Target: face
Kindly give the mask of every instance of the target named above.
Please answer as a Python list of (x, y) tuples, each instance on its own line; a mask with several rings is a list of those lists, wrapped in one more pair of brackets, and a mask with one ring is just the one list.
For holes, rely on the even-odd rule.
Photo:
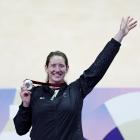
[(54, 55), (56, 56), (52, 56), (50, 59), (48, 66), (45, 66), (46, 71), (48, 76), (48, 79), (49, 83), (60, 83), (64, 82), (64, 78), (68, 70), (68, 66), (66, 66), (64, 58), (61, 56), (60, 56)]

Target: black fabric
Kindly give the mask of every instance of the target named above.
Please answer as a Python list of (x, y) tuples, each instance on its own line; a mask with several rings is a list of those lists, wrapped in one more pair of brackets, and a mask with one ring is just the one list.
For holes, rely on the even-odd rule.
[(17, 113), (14, 119), (14, 122), (16, 130), (19, 135), (23, 135), (27, 133), (31, 127), (31, 132), (30, 134), (31, 140), (84, 140), (83, 136), (81, 120), (81, 113), (83, 104), (83, 100), (100, 80), (103, 76), (114, 58), (117, 53), (119, 49), (121, 44), (113, 39), (107, 43), (107, 44), (103, 50), (98, 56), (93, 64), (86, 70), (84, 72), (79, 78), (70, 84), (68, 85), (66, 84), (62, 87), (60, 89), (56, 98), (55, 97), (53, 101), (50, 100), (53, 95), (54, 91), (51, 89), (46, 85), (35, 87), (34, 87), (32, 91), (30, 107), (25, 108), (21, 104)]

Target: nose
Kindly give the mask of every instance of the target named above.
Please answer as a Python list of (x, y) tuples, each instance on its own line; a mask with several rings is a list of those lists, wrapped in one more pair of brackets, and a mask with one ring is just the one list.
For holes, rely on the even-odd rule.
[(55, 69), (55, 71), (58, 71), (56, 72), (60, 71), (60, 67), (57, 65)]

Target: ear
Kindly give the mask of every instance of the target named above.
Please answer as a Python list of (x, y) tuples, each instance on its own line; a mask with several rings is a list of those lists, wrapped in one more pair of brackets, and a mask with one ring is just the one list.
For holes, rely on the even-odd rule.
[(48, 69), (47, 65), (45, 65), (45, 69), (46, 73), (48, 73)]
[(67, 73), (69, 69), (69, 64), (66, 69), (66, 73)]

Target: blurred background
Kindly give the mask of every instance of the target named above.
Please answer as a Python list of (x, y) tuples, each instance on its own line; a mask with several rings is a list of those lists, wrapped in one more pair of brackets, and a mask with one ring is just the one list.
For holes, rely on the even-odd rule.
[[(12, 119), (16, 112), (21, 101), (18, 92), (23, 80), (27, 78), (44, 82), (46, 79), (46, 74), (44, 69), (46, 58), (50, 51), (61, 50), (68, 56), (70, 68), (66, 80), (69, 83), (78, 78), (83, 71), (90, 66), (105, 45), (118, 31), (122, 17), (133, 16), (139, 23), (140, 19), (140, 7), (139, 9), (140, 2), (136, 0), (131, 1), (129, 0), (118, 1), (112, 0), (41, 0), (43, 1), (36, 0), (0, 0), (0, 66), (1, 64), (0, 74), (0, 140), (8, 140), (11, 138), (21, 140), (29, 139), (28, 135), (20, 137), (16, 135), (12, 120)], [(139, 127), (140, 114), (136, 113), (139, 105), (138, 98), (139, 100), (140, 84), (140, 61), (139, 57), (140, 45), (139, 41), (140, 33), (140, 27), (138, 22), (138, 26), (132, 31), (128, 35), (123, 41), (121, 48), (118, 54), (102, 80), (98, 84), (93, 94), (89, 95), (85, 101), (84, 110), (89, 110), (89, 112), (83, 111), (83, 126), (85, 137), (90, 140), (101, 140), (115, 128), (115, 126), (121, 125), (129, 121), (130, 122), (134, 121), (136, 122), (128, 125), (122, 129), (116, 130), (114, 132), (120, 131), (124, 139), (139, 140), (140, 137), (136, 131)], [(119, 118), (123, 118), (124, 121), (118, 123), (113, 116), (117, 116), (118, 114), (113, 115), (112, 110), (116, 111), (122, 109), (119, 113), (122, 111), (122, 117), (116, 117)], [(111, 119), (113, 125), (109, 127), (107, 126), (109, 123), (104, 124), (106, 116), (103, 117), (102, 112), (105, 116), (106, 112)], [(90, 126), (85, 126), (85, 123), (88, 124), (88, 119), (100, 123), (98, 124), (93, 124), (89, 121)], [(99, 129), (96, 134), (101, 134), (95, 137), (95, 133), (93, 126)], [(102, 135), (100, 129), (100, 128), (103, 128)], [(95, 115), (99, 113), (101, 117)], [(99, 122), (95, 120), (99, 118)], [(125, 128), (129, 128), (130, 132)], [(121, 96), (126, 98), (120, 98)]]

